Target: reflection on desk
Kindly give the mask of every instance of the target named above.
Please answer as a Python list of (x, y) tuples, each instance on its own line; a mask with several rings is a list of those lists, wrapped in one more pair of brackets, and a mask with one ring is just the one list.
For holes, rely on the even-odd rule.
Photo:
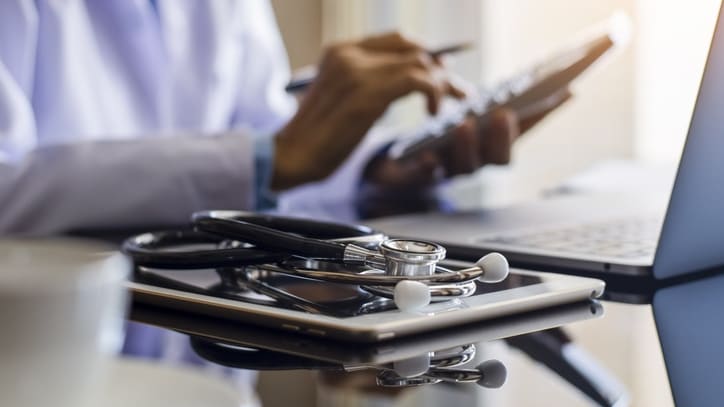
[[(344, 377), (356, 381), (366, 377), (363, 386), (405, 387), (442, 383), (475, 383), (485, 388), (494, 389), (504, 385), (507, 370), (503, 363), (493, 358), (475, 362), (476, 344), (502, 338), (511, 346), (557, 374), (586, 396), (593, 404), (602, 406), (627, 405), (628, 396), (622, 385), (564, 333), (560, 326), (582, 320), (600, 317), (604, 311), (597, 302), (586, 302), (564, 307), (419, 336), (371, 345), (358, 345), (351, 347), (345, 343), (300, 336), (252, 326), (231, 325), (226, 322), (148, 307), (135, 307), (132, 316), (134, 320), (166, 327), (192, 335), (192, 347), (201, 357), (224, 366), (256, 370), (290, 370), (303, 369), (334, 373), (335, 382)], [(329, 374), (324, 374), (326, 384), (330, 385)]]
[(724, 275), (716, 276), (662, 289), (656, 292), (653, 303), (654, 314), (665, 359), (674, 400), (678, 406), (724, 406), (724, 393), (721, 383), (724, 376), (724, 319), (721, 314), (724, 309)]

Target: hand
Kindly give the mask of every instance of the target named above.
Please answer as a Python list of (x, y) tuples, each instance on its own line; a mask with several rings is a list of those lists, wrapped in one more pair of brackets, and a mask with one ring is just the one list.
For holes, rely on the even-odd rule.
[(486, 126), (481, 128), (476, 119), (471, 116), (455, 129), (453, 141), (448, 147), (439, 151), (423, 151), (415, 157), (401, 162), (384, 157), (380, 157), (368, 164), (364, 176), (367, 181), (380, 187), (414, 189), (431, 185), (443, 178), (470, 173), (485, 165), (491, 164), (501, 165), (510, 163), (513, 144), (517, 139), (571, 97), (569, 90), (565, 90), (550, 100), (550, 105), (541, 113), (525, 120), (519, 120), (515, 112), (506, 108), (501, 108), (493, 112)]
[(420, 92), (424, 94), (429, 112), (433, 114), (437, 112), (441, 99), (447, 95), (459, 98), (464, 96), (463, 91), (451, 84), (439, 62), (430, 57), (422, 47), (396, 33), (392, 33), (366, 39), (361, 41), (337, 44), (327, 49), (322, 59), (317, 76), (301, 102), (298, 112), (275, 139), (276, 158), (272, 180), (272, 189), (284, 189), (307, 182), (323, 179), (332, 173), (348, 156), (374, 123), (385, 111), (393, 101), (412, 92)]

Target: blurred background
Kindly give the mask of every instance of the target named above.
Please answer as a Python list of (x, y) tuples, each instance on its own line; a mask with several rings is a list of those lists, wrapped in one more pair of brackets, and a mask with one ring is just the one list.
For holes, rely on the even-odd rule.
[[(449, 192), (461, 206), (500, 205), (531, 199), (592, 166), (613, 160), (631, 160), (653, 166), (675, 164), (684, 141), (719, 4), (716, 0), (681, 1), (675, 0), (602, 0), (591, 2), (569, 0), (272, 0), (293, 69), (314, 64), (326, 43), (396, 29), (432, 47), (460, 42), (473, 42), (476, 48), (454, 58), (453, 69), (469, 81), (491, 86), (534, 63), (590, 27), (621, 10), (632, 19), (634, 35), (625, 49), (576, 83), (573, 99), (528, 134), (516, 146), (512, 165), (505, 167), (487, 167), (470, 176), (456, 180), (448, 186)], [(633, 405), (672, 405), (654, 326), (650, 325), (649, 307), (639, 307), (637, 312), (609, 305), (606, 320), (573, 326), (574, 335), (599, 338), (619, 350), (619, 354), (598, 354), (634, 393)], [(284, 379), (261, 377), (260, 390), (268, 405), (283, 405), (285, 395), (299, 405), (316, 397), (314, 385), (299, 374), (290, 374), (288, 390), (282, 395), (272, 390)], [(530, 388), (536, 377), (510, 381), (505, 396), (511, 405), (536, 405), (542, 395), (561, 386), (541, 373), (541, 386)], [(419, 97), (409, 97), (395, 106), (385, 120), (396, 125), (411, 125), (423, 119), (423, 106)], [(613, 323), (636, 327), (630, 330), (610, 329)], [(636, 371), (635, 366), (659, 366), (651, 371)], [(572, 396), (570, 406), (581, 405), (581, 400)], [(516, 388), (516, 383), (526, 383), (526, 388)], [(266, 383), (273, 383), (270, 391), (265, 391)], [(513, 374), (516, 355), (511, 360)]]
[[(512, 165), (504, 168), (485, 168), (469, 179), (456, 180), (451, 187), (453, 194), (465, 205), (479, 205), (480, 199), (492, 206), (530, 198), (602, 160), (635, 158), (651, 162), (672, 162), (678, 159), (692, 109), (719, 2), (712, 0), (685, 2), (673, 0), (610, 0), (591, 2), (568, 0), (357, 0), (272, 0), (293, 69), (316, 63), (325, 43), (397, 29), (431, 47), (461, 42), (474, 42), (474, 50), (455, 56), (452, 62), (453, 70), (471, 82), (491, 86), (526, 68), (618, 11), (626, 13), (633, 20), (633, 37), (626, 48), (580, 80), (575, 86), (573, 99), (518, 143)], [(419, 97), (411, 97), (398, 104), (390, 114), (395, 125), (412, 124), (422, 119), (422, 104)]]

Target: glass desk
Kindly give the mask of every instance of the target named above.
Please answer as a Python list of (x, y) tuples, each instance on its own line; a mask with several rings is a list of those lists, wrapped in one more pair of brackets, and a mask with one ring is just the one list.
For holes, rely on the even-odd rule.
[(332, 342), (183, 314), (146, 306), (136, 306), (132, 309), (131, 320), (188, 334), (194, 350), (203, 358), (219, 365), (259, 371), (259, 395), (266, 406), (287, 405), (344, 405), (407, 406), (470, 405), (521, 406), (544, 405), (569, 406), (605, 405), (662, 406), (674, 405), (672, 391), (681, 406), (723, 405), (724, 391), (717, 383), (724, 374), (724, 354), (718, 347), (724, 340), (724, 295), (724, 274), (712, 275), (645, 293), (611, 293), (613, 298), (651, 299), (650, 303), (634, 304), (610, 301), (582, 303), (540, 312), (374, 346), (366, 346)]

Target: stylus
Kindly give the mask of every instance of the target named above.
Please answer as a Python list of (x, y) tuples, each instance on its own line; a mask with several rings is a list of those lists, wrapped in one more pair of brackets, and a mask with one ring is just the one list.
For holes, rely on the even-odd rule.
[[(426, 51), (429, 56), (433, 58), (437, 58), (446, 54), (458, 53), (473, 48), (473, 43), (466, 42)], [(314, 82), (315, 76), (305, 77), (291, 80), (285, 88), (286, 91), (292, 93), (301, 91), (305, 89)]]

